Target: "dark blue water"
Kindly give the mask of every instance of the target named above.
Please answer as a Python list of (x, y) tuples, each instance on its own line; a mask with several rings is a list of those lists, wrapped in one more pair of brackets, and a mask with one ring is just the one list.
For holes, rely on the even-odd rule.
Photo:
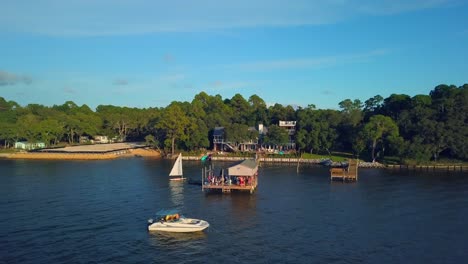
[[(0, 160), (0, 263), (284, 263), (464, 263), (468, 257), (468, 174), (464, 173), (403, 172), (372, 169), (360, 170), (359, 182), (346, 184), (329, 181), (328, 169), (319, 167), (303, 166), (297, 174), (295, 166), (264, 165), (260, 170), (258, 191), (252, 195), (246, 193), (225, 195), (201, 193), (200, 186), (171, 182), (167, 179), (171, 164), (166, 161), (133, 158), (109, 161), (28, 161)], [(207, 220), (211, 225), (204, 233), (180, 234), (149, 233), (145, 222), (159, 209), (177, 208), (186, 216)], [(184, 162), (185, 176), (198, 179), (201, 173), (201, 164)], [(217, 167), (230, 164), (217, 163)]]

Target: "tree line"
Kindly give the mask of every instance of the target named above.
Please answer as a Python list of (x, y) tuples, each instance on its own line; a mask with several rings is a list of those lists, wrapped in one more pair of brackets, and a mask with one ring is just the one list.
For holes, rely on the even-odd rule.
[(335, 151), (351, 152), (356, 156), (365, 156), (374, 161), (387, 156), (420, 161), (438, 160), (442, 157), (450, 159), (468, 160), (467, 140), (468, 136), (468, 84), (458, 87), (451, 85), (438, 85), (427, 95), (417, 95), (412, 97), (404, 94), (392, 94), (387, 98), (377, 95), (365, 101), (347, 99), (339, 102), (339, 110), (325, 109), (318, 109), (312, 104), (305, 107), (295, 107), (276, 104), (269, 106), (257, 95), (253, 95), (246, 99), (240, 94), (224, 99), (219, 95), (209, 95), (204, 92), (197, 94), (191, 102), (181, 102), (175, 101), (163, 108), (133, 108), (108, 105), (99, 105), (94, 111), (86, 105), (79, 106), (71, 101), (50, 107), (38, 104), (30, 104), (23, 106), (0, 97), (0, 143), (3, 148), (10, 148), (18, 141), (43, 142), (48, 146), (54, 146), (65, 143), (76, 144), (82, 136), (104, 135), (123, 141), (144, 141), (164, 151), (173, 153), (177, 148), (189, 151), (210, 148), (213, 129), (217, 127), (225, 127), (227, 140), (238, 143), (258, 139), (258, 133), (248, 128), (262, 124), (268, 128), (268, 133), (260, 139), (263, 143), (281, 146), (289, 141), (289, 135), (277, 125), (280, 120), (297, 120), (295, 139), (297, 152), (328, 153)]

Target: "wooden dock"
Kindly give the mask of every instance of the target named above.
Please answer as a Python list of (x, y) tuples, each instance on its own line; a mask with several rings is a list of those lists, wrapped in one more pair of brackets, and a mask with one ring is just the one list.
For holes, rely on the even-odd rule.
[(358, 160), (350, 160), (347, 168), (331, 168), (330, 173), (330, 178), (332, 181), (336, 179), (342, 180), (343, 182), (346, 181), (357, 181), (358, 179)]

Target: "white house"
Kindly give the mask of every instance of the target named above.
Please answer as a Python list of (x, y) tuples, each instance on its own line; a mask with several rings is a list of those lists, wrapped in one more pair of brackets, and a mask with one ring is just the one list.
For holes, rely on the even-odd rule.
[(109, 140), (107, 136), (97, 135), (95, 136), (94, 137), (94, 142), (97, 143), (109, 143)]
[(45, 148), (45, 143), (41, 142), (37, 142), (33, 143), (29, 142), (15, 142), (15, 148), (18, 149), (30, 150), (34, 149)]

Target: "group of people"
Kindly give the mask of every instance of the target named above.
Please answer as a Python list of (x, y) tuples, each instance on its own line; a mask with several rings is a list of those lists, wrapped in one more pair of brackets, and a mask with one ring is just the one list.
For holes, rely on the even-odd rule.
[(175, 221), (179, 219), (180, 217), (181, 216), (177, 213), (175, 214), (173, 214), (167, 215), (161, 218), (161, 221)]
[(224, 178), (222, 174), (219, 175), (221, 176), (217, 176), (213, 174), (209, 174), (206, 179), (205, 182), (205, 184), (215, 185), (230, 184), (232, 184), (231, 183), (228, 176), (224, 176)]
[(240, 176), (236, 176), (230, 177), (226, 175), (224, 176), (221, 174), (220, 176), (216, 176), (211, 174), (209, 174), (205, 180), (204, 184), (209, 185), (233, 185), (231, 184), (243, 186), (248, 185), (252, 185), (252, 181), (251, 177)]

